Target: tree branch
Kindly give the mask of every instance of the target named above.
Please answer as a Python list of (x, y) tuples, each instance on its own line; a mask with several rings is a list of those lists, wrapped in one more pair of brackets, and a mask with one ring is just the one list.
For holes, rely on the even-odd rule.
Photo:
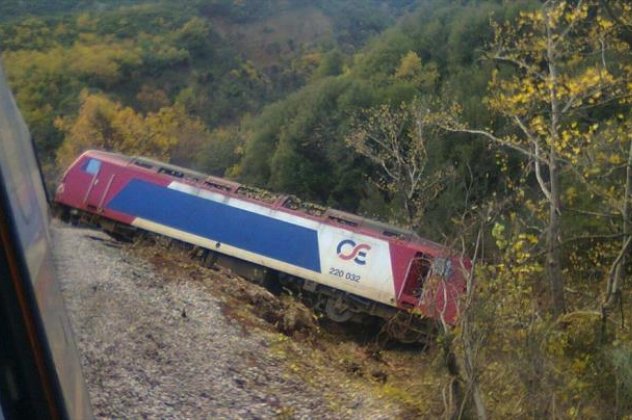
[[(540, 160), (535, 158), (534, 162), (535, 166), (535, 173), (537, 181), (546, 199), (551, 203), (551, 193), (542, 177)], [(535, 154), (539, 157), (539, 145), (536, 141), (534, 144), (535, 150)]]
[(485, 137), (503, 146), (507, 147), (533, 159), (536, 160), (536, 159), (543, 163), (547, 163), (548, 161), (542, 157), (538, 156), (532, 152), (517, 145), (509, 142), (498, 137), (487, 131), (483, 130), (478, 130), (461, 128), (457, 128), (451, 127), (447, 125), (442, 125), (441, 128), (445, 130), (450, 132), (471, 134), (478, 135)]

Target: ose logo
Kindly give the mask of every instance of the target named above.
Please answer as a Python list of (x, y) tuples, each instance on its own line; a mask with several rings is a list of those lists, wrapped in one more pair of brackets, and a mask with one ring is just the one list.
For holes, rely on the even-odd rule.
[(339, 257), (344, 260), (349, 260), (353, 259), (354, 262), (360, 265), (365, 265), (366, 263), (367, 251), (372, 248), (367, 244), (357, 244), (353, 240), (347, 239), (340, 242), (337, 247), (337, 253)]

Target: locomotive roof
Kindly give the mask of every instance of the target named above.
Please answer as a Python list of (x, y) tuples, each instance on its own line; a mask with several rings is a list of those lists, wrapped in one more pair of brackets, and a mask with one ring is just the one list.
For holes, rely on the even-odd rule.
[(115, 162), (119, 162), (121, 160), (128, 161), (132, 159), (130, 157), (119, 153), (100, 150), (89, 150), (84, 153), (84, 155), (89, 156), (93, 156), (101, 158), (101, 159)]

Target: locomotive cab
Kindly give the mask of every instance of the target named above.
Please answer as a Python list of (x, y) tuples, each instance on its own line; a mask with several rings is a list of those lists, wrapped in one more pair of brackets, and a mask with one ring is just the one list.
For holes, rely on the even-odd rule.
[(102, 172), (104, 165), (103, 160), (84, 152), (69, 168), (64, 174), (56, 190), (55, 198), (55, 202), (67, 204), (69, 207), (81, 208), (85, 207), (90, 210), (97, 211), (100, 206), (100, 199), (104, 194), (105, 185), (102, 181)]
[(402, 285), (399, 291), (397, 299), (400, 307), (408, 310), (416, 308), (425, 316), (437, 319), (441, 319), (449, 324), (455, 324), (459, 314), (459, 298), (466, 290), (466, 273), (471, 265), (469, 261), (452, 256), (434, 255), (430, 252), (417, 250), (409, 260)]

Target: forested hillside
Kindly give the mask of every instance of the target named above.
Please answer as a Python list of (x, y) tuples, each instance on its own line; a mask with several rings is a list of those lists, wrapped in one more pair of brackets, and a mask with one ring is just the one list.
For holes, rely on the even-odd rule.
[(51, 178), (83, 149), (90, 147), (144, 154), (409, 227), (474, 259), (475, 267), (460, 327), (446, 330), (438, 340), (447, 364), (444, 377), (428, 378), (428, 390), (439, 398), (448, 387), (453, 394), (446, 409), (456, 417), (619, 418), (632, 416), (632, 335), (626, 318), (630, 315), (632, 152), (630, 101), (632, 90), (632, 6), (625, 1), (445, 0), (394, 1), (200, 0), (182, 5), (165, 2), (62, 2), (62, 9), (29, 9), (20, 2), (5, 2), (0, 34), (3, 62)]
[[(66, 134), (81, 143), (81, 136), (93, 137), (95, 133), (84, 130), (104, 130), (80, 124), (86, 119), (96, 125), (94, 113), (107, 113), (114, 144), (127, 136), (137, 137), (132, 143), (144, 144), (138, 137), (155, 138), (148, 124), (159, 121), (163, 128), (156, 144), (146, 144), (136, 150), (123, 148), (122, 151), (146, 153), (164, 157), (163, 152), (179, 142), (178, 151), (171, 153), (173, 161), (196, 166), (192, 160), (201, 144), (208, 144), (211, 137), (206, 131), (223, 127), (304, 85), (318, 69), (326, 54), (336, 55), (336, 50), (352, 52), (394, 20), (409, 7), (407, 0), (386, 7), (380, 2), (295, 2), (275, 1), (239, 2), (217, 0), (189, 2), (183, 5), (165, 1), (143, 2), (98, 2), (67, 1), (57, 5), (16, 2), (3, 3), (5, 23), (0, 25), (0, 47), (12, 86), (46, 164), (47, 172), (54, 173), (52, 159)], [(188, 127), (194, 138), (176, 139), (173, 135), (178, 124)], [(115, 122), (117, 118), (131, 121), (123, 128)]]

